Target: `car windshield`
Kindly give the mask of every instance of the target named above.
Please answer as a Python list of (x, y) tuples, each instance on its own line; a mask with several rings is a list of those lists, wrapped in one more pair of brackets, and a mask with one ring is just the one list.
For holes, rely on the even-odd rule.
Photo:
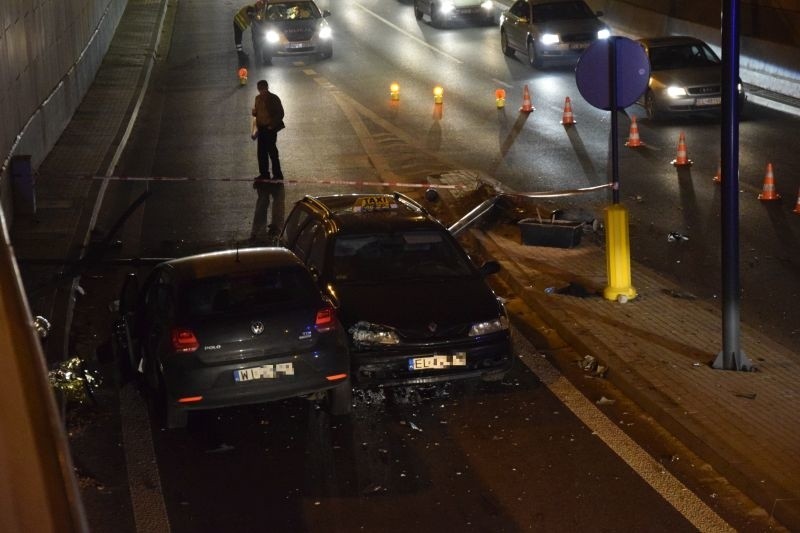
[(202, 317), (233, 312), (260, 310), (277, 307), (291, 308), (300, 303), (313, 301), (315, 290), (311, 276), (302, 268), (292, 267), (279, 270), (244, 272), (192, 280), (181, 287), (181, 305), (185, 315), (192, 317)]
[(651, 47), (649, 51), (649, 55), (652, 71), (701, 67), (719, 66), (720, 60), (708, 46), (704, 44), (692, 43), (675, 45)]
[(533, 5), (533, 22), (546, 22), (560, 20), (588, 19), (595, 18), (595, 14), (591, 10), (583, 1), (577, 1), (573, 2), (562, 2), (547, 4)]
[(409, 231), (390, 233), (349, 235), (341, 235), (335, 240), (333, 270), (334, 279), (338, 281), (369, 282), (388, 282), (407, 279), (454, 277), (471, 276), (474, 271), (456, 245), (448, 236), (436, 231)]
[(321, 15), (316, 5), (310, 2), (299, 2), (269, 3), (266, 12), (266, 18), (270, 21), (299, 20), (306, 20), (320, 18)]

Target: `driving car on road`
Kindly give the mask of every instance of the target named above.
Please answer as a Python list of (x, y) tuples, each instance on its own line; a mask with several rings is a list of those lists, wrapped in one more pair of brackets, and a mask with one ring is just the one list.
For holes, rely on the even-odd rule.
[(582, 0), (517, 0), (501, 17), (500, 32), (502, 52), (512, 58), (517, 51), (527, 54), (529, 65), (539, 69), (551, 64), (574, 64), (589, 45), (596, 40), (608, 38), (610, 34), (608, 27), (598, 18), (603, 12), (595, 12)]
[(139, 289), (135, 274), (127, 279), (120, 300), (120, 320), (116, 329), (121, 354), (129, 369), (141, 375), (156, 413), (169, 428), (186, 426), (189, 411), (264, 402), (299, 396), (320, 398), (326, 394), (332, 414), (345, 414), (350, 410), (352, 393), (349, 376), (349, 359), (345, 335), (331, 302), (323, 297), (306, 268), (291, 251), (278, 248), (253, 248), (196, 255), (167, 261), (155, 267)]
[[(651, 68), (651, 74), (648, 87), (640, 102), (644, 107), (649, 118), (654, 119), (661, 118), (671, 114), (689, 113), (701, 111), (715, 111), (720, 109), (722, 97), (721, 80), (722, 73), (720, 59), (706, 43), (696, 38), (681, 36), (670, 36), (644, 39), (639, 40), (649, 57)], [(742, 110), (746, 97), (740, 79), (737, 86), (739, 97), (739, 109)]]
[(321, 11), (312, 0), (288, 0), (286, 1), (268, 1), (264, 10), (253, 22), (252, 37), (256, 63), (266, 65), (271, 64), (272, 58), (278, 56), (293, 56), (317, 54), (322, 60), (333, 56), (333, 43), (332, 30), (326, 19), (331, 13), (327, 10)]
[(281, 243), (297, 254), (332, 301), (348, 334), (352, 365), (351, 377), (357, 386), (402, 385), (445, 381), (463, 378), (482, 378), (489, 381), (502, 379), (512, 364), (511, 336), (504, 306), (483, 279), (500, 268), (496, 262), (488, 262), (478, 269), (451, 233), (421, 205), (405, 195), (395, 193), (370, 195), (356, 194), (306, 197), (296, 204), (288, 217), (281, 236)]
[(450, 22), (454, 20), (476, 20), (485, 24), (493, 24), (495, 20), (496, 9), (493, 0), (414, 0), (414, 13), (417, 20), (422, 20), (424, 15), (428, 15), (432, 26), (443, 29)]

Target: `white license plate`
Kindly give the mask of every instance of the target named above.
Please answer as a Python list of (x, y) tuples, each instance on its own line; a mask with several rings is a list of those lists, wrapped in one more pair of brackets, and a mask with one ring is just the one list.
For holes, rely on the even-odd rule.
[(466, 366), (466, 353), (460, 352), (452, 355), (447, 355), (437, 354), (430, 356), (414, 358), (409, 359), (409, 370), (413, 371), (428, 370), (443, 369), (451, 367)]
[(287, 43), (287, 48), (290, 49), (304, 48), (304, 47), (308, 46), (308, 43), (304, 42), (289, 42), (291, 43)]
[(570, 43), (569, 45), (569, 49), (576, 50), (580, 50), (584, 49), (588, 47), (588, 43), (580, 42), (582, 43)]
[(265, 379), (275, 379), (284, 376), (289, 376), (294, 375), (293, 363), (289, 362), (287, 363), (269, 364), (256, 367), (238, 370), (234, 370), (234, 380), (237, 382), (251, 381)]
[(706, 98), (696, 98), (696, 105), (700, 106), (704, 106), (721, 105), (721, 97), (710, 97)]

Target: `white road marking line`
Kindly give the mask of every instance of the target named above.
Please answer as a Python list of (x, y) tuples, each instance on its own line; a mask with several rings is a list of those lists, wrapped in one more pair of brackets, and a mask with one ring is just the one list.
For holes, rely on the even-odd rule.
[(514, 337), (519, 344), (522, 362), (533, 371), (556, 397), (617, 455), (627, 464), (666, 501), (689, 521), (698, 531), (711, 532), (731, 532), (735, 530), (682, 483), (676, 478), (609, 419), (562, 375), (543, 357), (536, 355), (536, 349), (519, 333)]
[(495, 81), (494, 82), (507, 88), (511, 88), (514, 86), (513, 85), (502, 81), (495, 78), (492, 78), (491, 81)]
[(423, 40), (397, 26), (381, 16), (365, 7), (357, 2), (353, 4), (370, 15), (416, 42), (445, 57), (461, 65), (463, 62), (457, 58), (429, 44)]

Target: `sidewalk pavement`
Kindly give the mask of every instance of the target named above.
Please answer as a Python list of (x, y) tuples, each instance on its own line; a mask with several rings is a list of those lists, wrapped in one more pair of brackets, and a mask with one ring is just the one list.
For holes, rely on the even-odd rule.
[[(639, 265), (632, 263), (632, 279), (639, 296), (624, 304), (603, 299), (602, 292), (607, 283), (605, 254), (599, 245), (584, 242), (571, 249), (522, 245), (518, 227), (498, 224), (488, 229), (470, 230), (484, 254), (502, 263), (501, 278), (523, 301), (580, 354), (590, 355), (609, 369), (605, 377), (788, 529), (800, 532), (800, 389), (797, 384), (800, 367), (799, 355), (743, 324), (740, 331), (743, 350), (757, 367), (756, 373), (713, 370), (710, 365), (720, 351), (722, 339), (721, 308), (682, 292), (678, 285)], [(573, 296), (557, 292), (571, 283), (589, 291), (590, 297)]]
[[(800, 531), (800, 393), (796, 384), (800, 363), (796, 355), (745, 326), (742, 331), (743, 346), (760, 371), (755, 373), (716, 371), (707, 366), (720, 348), (721, 323), (719, 310), (699, 301), (679, 297), (680, 288), (643, 267), (633, 264), (633, 278), (639, 297), (623, 305), (597, 297), (584, 298), (544, 292), (546, 287), (561, 287), (573, 282), (597, 291), (605, 285), (605, 258), (600, 248), (588, 242), (572, 249), (522, 246), (516, 227), (500, 226), (487, 231), (471, 230), (487, 254), (501, 262), (503, 279), (566, 340), (584, 354), (590, 354), (609, 367), (608, 378), (713, 466), (789, 528)], [(131, 52), (151, 49), (161, 10), (160, 1), (131, 0), (94, 83), (63, 136), (39, 170), (43, 174), (103, 174), (118, 141), (147, 70), (147, 55)], [(84, 182), (41, 180), (37, 185), (39, 212), (36, 218), (17, 217), (11, 235), (26, 287), (42, 287), (30, 300), (33, 312), (48, 314), (57, 298), (74, 298), (73, 293), (59, 294), (52, 282), (63, 267), (37, 263), (34, 259), (75, 258), (83, 253), (82, 241), (97, 191)], [(70, 332), (63, 331), (65, 347)]]

